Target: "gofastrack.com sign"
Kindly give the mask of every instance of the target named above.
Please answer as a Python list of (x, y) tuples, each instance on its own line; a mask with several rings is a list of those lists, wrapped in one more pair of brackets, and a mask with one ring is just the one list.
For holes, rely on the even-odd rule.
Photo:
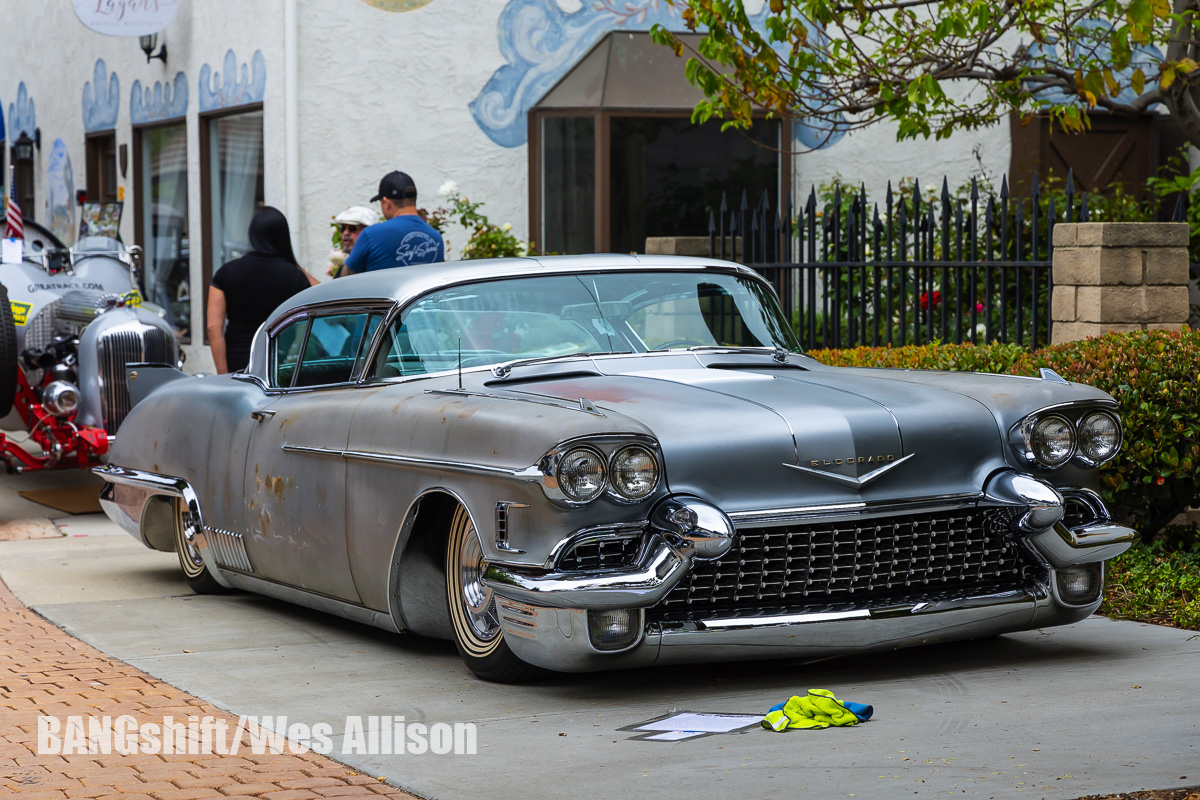
[(157, 33), (167, 27), (175, 19), (179, 0), (74, 0), (75, 12), (82, 23), (91, 30), (106, 35), (124, 37), (135, 37)]

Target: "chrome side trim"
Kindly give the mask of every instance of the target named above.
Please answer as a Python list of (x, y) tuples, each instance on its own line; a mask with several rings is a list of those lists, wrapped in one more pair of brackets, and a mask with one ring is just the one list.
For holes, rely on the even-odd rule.
[(220, 574), (231, 587), (267, 596), (383, 629), (395, 633), (402, 633), (403, 629), (397, 626), (390, 614), (323, 595), (313, 593), (263, 579), (236, 572), (231, 572), (222, 570)]
[(348, 460), (354, 460), (394, 465), (411, 466), (430, 469), (512, 477), (524, 477), (537, 478), (541, 475), (528, 475), (528, 469), (500, 467), (428, 458), (404, 456), (386, 453), (287, 444), (282, 446), (282, 451), (308, 455), (344, 458)]
[(238, 570), (249, 573), (254, 571), (246, 550), (242, 534), (222, 529), (206, 526), (205, 530), (209, 535), (210, 546), (215, 552), (217, 562), (220, 567)]

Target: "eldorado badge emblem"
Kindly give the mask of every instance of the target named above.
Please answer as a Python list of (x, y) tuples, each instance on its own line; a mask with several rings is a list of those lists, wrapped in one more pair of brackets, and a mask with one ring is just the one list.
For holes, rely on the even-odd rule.
[[(848, 458), (834, 460), (838, 464), (869, 463), (883, 461), (888, 463), (857, 478), (827, 471), (786, 463), (782, 466), (814, 475), (818, 477), (856, 487), (861, 487), (874, 480), (915, 456), (914, 452), (896, 460), (893, 456)], [(815, 460), (811, 462), (814, 466), (820, 463), (831, 465), (829, 461), (819, 462)]]

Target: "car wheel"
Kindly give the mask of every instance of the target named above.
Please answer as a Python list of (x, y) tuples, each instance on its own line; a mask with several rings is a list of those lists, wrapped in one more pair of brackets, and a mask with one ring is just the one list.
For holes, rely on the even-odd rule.
[(12, 310), (5, 287), (0, 284), (0, 417), (6, 416), (11, 410), (17, 387), (17, 371), (19, 367), (15, 326)]
[(507, 646), (499, 621), (494, 594), (482, 582), (483, 553), (476, 530), (465, 508), (458, 506), (452, 517), (446, 552), (446, 585), (449, 614), (458, 651), (469, 669), (481, 679), (503, 683), (522, 683), (543, 675), (545, 671), (520, 660)]
[(177, 500), (175, 518), (175, 543), (180, 565), (190, 588), (197, 594), (217, 594), (226, 593), (230, 590), (217, 582), (204, 563), (198, 550), (189, 538), (189, 534), (198, 523), (197, 519), (184, 502)]

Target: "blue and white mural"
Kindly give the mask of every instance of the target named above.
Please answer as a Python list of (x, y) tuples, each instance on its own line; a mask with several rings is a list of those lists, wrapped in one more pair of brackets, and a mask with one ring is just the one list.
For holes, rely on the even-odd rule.
[[(614, 30), (645, 31), (655, 24), (680, 32), (687, 30), (680, 17), (680, 9), (663, 0), (587, 0), (575, 11), (564, 11), (555, 0), (510, 0), (498, 19), (499, 46), (506, 63), (495, 72), (469, 107), (478, 125), (491, 140), (504, 147), (519, 147), (527, 142), (526, 115), (530, 108), (547, 92), (606, 34)], [(796, 140), (807, 148), (828, 147), (844, 136), (844, 131), (830, 131), (798, 123), (795, 127)], [(764, 2), (761, 9), (751, 17), (760, 28), (770, 10)]]
[(82, 113), (85, 132), (113, 130), (116, 126), (119, 114), (120, 98), (120, 83), (117, 74), (108, 75), (106, 65), (103, 59), (98, 59), (94, 67), (93, 81), (85, 84), (82, 97)]
[(28, 95), (25, 83), (21, 82), (18, 88), (17, 98), (15, 104), (10, 103), (8, 107), (8, 136), (13, 140), (18, 139), (23, 132), (33, 139), (37, 128), (34, 102)]
[(131, 91), (130, 104), (130, 117), (134, 125), (138, 125), (183, 117), (187, 112), (189, 93), (186, 77), (183, 72), (177, 72), (172, 85), (165, 85), (160, 81), (156, 81), (152, 90), (149, 86), (143, 90), (139, 80), (135, 80)]
[(60, 138), (55, 140), (51, 149), (47, 171), (47, 203), (49, 210), (49, 228), (63, 243), (69, 246), (73, 244), (76, 234), (75, 205), (75, 192), (72, 167), (67, 147), (64, 141)]
[(199, 82), (199, 108), (202, 113), (226, 108), (262, 102), (266, 84), (266, 71), (265, 60), (261, 51), (255, 51), (249, 67), (245, 64), (240, 65), (240, 76), (237, 57), (231, 48), (225, 55), (222, 72), (214, 72), (209, 64), (204, 64), (200, 71)]

